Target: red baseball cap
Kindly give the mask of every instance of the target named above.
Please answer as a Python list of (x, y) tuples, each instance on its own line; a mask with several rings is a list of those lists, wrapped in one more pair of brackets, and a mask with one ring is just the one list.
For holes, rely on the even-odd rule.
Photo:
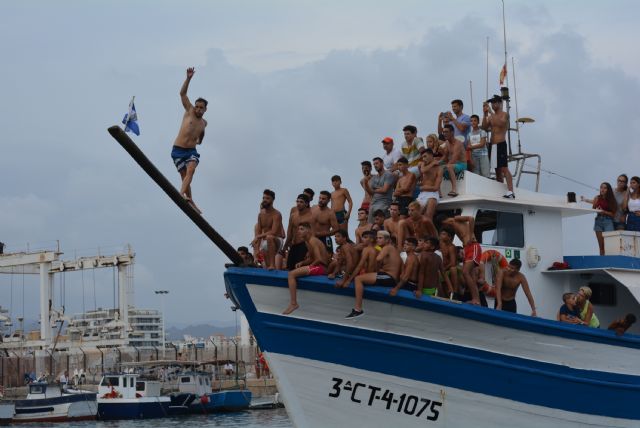
[(394, 142), (392, 138), (390, 137), (385, 137), (384, 139), (383, 137), (382, 143), (392, 143)]

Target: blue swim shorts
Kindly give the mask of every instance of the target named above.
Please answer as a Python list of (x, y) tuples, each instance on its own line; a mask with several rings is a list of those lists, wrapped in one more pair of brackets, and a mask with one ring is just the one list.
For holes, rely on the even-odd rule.
[(187, 163), (194, 162), (199, 163), (199, 159), (200, 155), (195, 148), (187, 148), (179, 147), (174, 145), (172, 149), (171, 156), (176, 167), (179, 172), (186, 167)]

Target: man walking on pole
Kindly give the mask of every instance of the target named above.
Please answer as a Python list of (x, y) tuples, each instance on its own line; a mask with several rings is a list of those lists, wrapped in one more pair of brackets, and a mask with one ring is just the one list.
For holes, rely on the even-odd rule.
[(202, 118), (207, 109), (208, 102), (202, 98), (198, 98), (193, 106), (187, 95), (188, 86), (195, 72), (193, 67), (187, 69), (186, 74), (187, 76), (181, 88), (180, 93), (181, 101), (185, 110), (180, 128), (172, 149), (171, 155), (175, 165), (182, 179), (182, 183), (180, 193), (191, 206), (199, 213), (202, 213), (193, 200), (191, 192), (191, 184), (195, 170), (199, 162), (199, 154), (195, 147), (203, 142), (207, 121)]

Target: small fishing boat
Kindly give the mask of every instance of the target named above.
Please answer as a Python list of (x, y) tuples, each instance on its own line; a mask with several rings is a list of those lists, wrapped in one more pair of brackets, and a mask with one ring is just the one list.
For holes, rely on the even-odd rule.
[(197, 398), (191, 403), (190, 408), (191, 413), (211, 413), (239, 411), (248, 409), (251, 403), (252, 395), (251, 391), (246, 389), (237, 389), (212, 392), (211, 382), (207, 373), (197, 372), (184, 372), (178, 376), (178, 386), (180, 393), (190, 393), (195, 394)]
[(4, 420), (14, 407), (11, 422), (59, 422), (95, 419), (97, 412), (96, 393), (88, 391), (66, 388), (61, 385), (37, 382), (28, 385), (29, 390), (26, 399), (14, 400), (5, 402), (0, 405), (0, 420)]
[(161, 382), (153, 380), (141, 379), (138, 374), (130, 373), (106, 374), (101, 381), (98, 392), (98, 418), (103, 420), (160, 418), (188, 413), (190, 405), (195, 398), (195, 394), (179, 394), (168, 396), (161, 396)]

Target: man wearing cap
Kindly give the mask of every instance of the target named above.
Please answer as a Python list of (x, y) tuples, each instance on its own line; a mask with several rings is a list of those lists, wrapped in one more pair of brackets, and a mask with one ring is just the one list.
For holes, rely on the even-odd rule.
[(505, 177), (506, 179), (508, 191), (503, 198), (512, 199), (516, 198), (513, 192), (513, 179), (508, 166), (508, 159), (506, 137), (509, 119), (508, 113), (502, 111), (503, 103), (502, 99), (499, 95), (495, 95), (483, 104), (483, 114), (482, 127), (486, 132), (491, 131), (491, 144), (488, 149), (490, 158), (493, 145), (496, 148), (497, 154), (496, 180), (502, 183)]
[(385, 137), (382, 141), (383, 148), (385, 153), (383, 154), (382, 158), (385, 169), (393, 172), (396, 168), (395, 167), (396, 162), (403, 156), (400, 150), (394, 148), (394, 140), (390, 137)]
[(385, 214), (387, 216), (389, 206), (392, 200), (395, 182), (395, 178), (392, 173), (385, 169), (383, 161), (380, 157), (373, 158), (373, 165), (378, 175), (373, 175), (364, 181), (365, 191), (371, 196), (371, 200), (368, 219), (368, 223), (373, 223), (373, 218), (375, 211), (382, 210)]

